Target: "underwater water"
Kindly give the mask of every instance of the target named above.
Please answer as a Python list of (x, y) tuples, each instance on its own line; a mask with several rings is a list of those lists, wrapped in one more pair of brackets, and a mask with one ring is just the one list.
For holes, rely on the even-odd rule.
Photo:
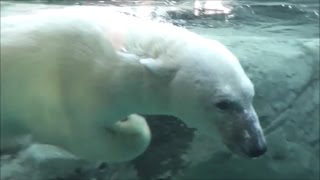
[[(211, 179), (240, 179), (315, 180), (320, 178), (319, 164), (320, 152), (319, 85), (319, 0), (285, 0), (281, 1), (245, 0), (212, 1), (180, 0), (173, 1), (165, 0), (145, 0), (135, 1), (131, 0), (93, 1), (69, 1), (49, 0), (47, 1), (6, 1), (1, 1), (1, 16), (9, 16), (15, 14), (26, 14), (38, 9), (46, 9), (76, 5), (104, 6), (106, 9), (111, 8), (123, 13), (158, 21), (172, 23), (178, 26), (184, 27), (205, 37), (218, 40), (227, 46), (239, 59), (246, 72), (255, 85), (255, 94), (254, 104), (267, 138), (268, 144), (268, 153), (261, 158), (252, 160), (243, 159), (233, 155), (221, 145), (213, 139), (196, 134), (190, 129), (185, 126), (176, 118), (163, 116), (153, 117), (147, 117), (154, 134), (153, 142), (147, 152), (137, 159), (129, 163), (135, 170), (123, 168), (116, 171), (120, 174), (119, 179), (151, 179)], [(25, 166), (16, 162), (1, 160), (1, 173), (7, 173), (1, 179), (10, 179), (14, 174), (18, 174)], [(92, 177), (99, 179), (106, 179), (111, 178), (106, 171), (96, 171), (89, 168), (79, 176), (59, 177), (69, 179), (88, 179)], [(159, 124), (158, 119), (168, 119), (163, 123)], [(63, 169), (64, 161), (59, 167)]]

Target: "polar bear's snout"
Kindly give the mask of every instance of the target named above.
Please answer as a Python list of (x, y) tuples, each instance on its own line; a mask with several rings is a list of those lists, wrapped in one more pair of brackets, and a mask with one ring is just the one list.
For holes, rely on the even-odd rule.
[(246, 155), (253, 158), (258, 157), (264, 154), (267, 150), (267, 145), (265, 137), (257, 116), (255, 111), (252, 106), (251, 106), (249, 110), (245, 110), (243, 114), (243, 117), (239, 119), (244, 124), (243, 128), (244, 134), (242, 137), (245, 141), (243, 146), (244, 146), (243, 150), (244, 150)]
[(244, 143), (241, 145), (241, 149), (245, 155), (251, 158), (259, 157), (260, 156), (266, 153), (267, 149), (267, 146), (265, 138), (261, 129), (256, 127), (252, 124), (249, 125), (248, 124), (246, 130), (243, 130), (243, 134), (245, 134), (241, 137), (244, 139)]
[(226, 123), (219, 126), (220, 132), (223, 138), (224, 144), (233, 152), (241, 156), (252, 158), (258, 157), (266, 153), (267, 149), (267, 143), (262, 129), (255, 111), (253, 107), (247, 109), (234, 115), (235, 118), (231, 120)]

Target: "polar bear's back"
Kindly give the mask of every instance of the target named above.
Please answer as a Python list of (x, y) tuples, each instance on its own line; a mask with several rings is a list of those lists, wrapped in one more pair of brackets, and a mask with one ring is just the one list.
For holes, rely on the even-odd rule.
[[(72, 16), (63, 19), (63, 14), (56, 14), (51, 16), (50, 13), (42, 13), (19, 16), (10, 16), (1, 18), (1, 128), (1, 132), (10, 129), (13, 120), (21, 120), (21, 125), (28, 128), (47, 127), (54, 129), (65, 126), (69, 123), (66, 119), (66, 109), (68, 105), (72, 106), (74, 104), (67, 104), (73, 100), (77, 100), (73, 103), (79, 105), (79, 109), (85, 109), (83, 101), (89, 103), (96, 100), (92, 92), (94, 87), (103, 83), (93, 78), (98, 77), (103, 65), (112, 65), (112, 63), (104, 63), (104, 61), (116, 61), (117, 58), (113, 48), (99, 28), (92, 23)], [(81, 98), (80, 95), (85, 96)], [(58, 134), (54, 132), (51, 134)]]
[[(104, 127), (108, 127), (118, 119), (118, 115), (107, 114), (115, 110), (108, 107), (115, 105), (113, 100), (118, 97), (113, 97), (114, 87), (107, 82), (122, 81), (113, 77), (120, 74), (119, 59), (108, 27), (114, 25), (115, 20), (101, 22), (98, 16), (83, 15), (78, 11), (76, 15), (67, 10), (49, 10), (51, 11), (19, 16), (10, 16), (1, 18), (1, 118), (1, 148), (14, 140), (13, 135), (22, 135), (30, 133), (36, 141), (68, 147), (82, 151), (81, 150), (89, 147), (81, 141), (90, 142), (95, 153), (88, 153), (93, 154), (101, 153), (99, 157), (104, 157), (105, 152), (110, 145), (105, 143), (105, 137), (100, 134), (105, 132)], [(119, 25), (115, 27), (114, 33), (118, 27), (123, 27)], [(108, 90), (111, 95), (105, 95)], [(101, 121), (104, 126), (100, 126)]]

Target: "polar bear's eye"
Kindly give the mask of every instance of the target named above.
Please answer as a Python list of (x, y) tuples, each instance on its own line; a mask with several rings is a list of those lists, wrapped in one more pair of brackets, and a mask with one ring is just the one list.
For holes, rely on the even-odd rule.
[(237, 103), (232, 101), (226, 100), (222, 100), (224, 101), (221, 101), (215, 104), (217, 108), (221, 109), (222, 110), (234, 110), (238, 111), (242, 109), (240, 105)]
[(226, 110), (231, 108), (231, 106), (232, 102), (225, 100), (223, 101), (219, 101), (221, 102), (216, 103), (216, 107), (217, 107), (222, 110)]

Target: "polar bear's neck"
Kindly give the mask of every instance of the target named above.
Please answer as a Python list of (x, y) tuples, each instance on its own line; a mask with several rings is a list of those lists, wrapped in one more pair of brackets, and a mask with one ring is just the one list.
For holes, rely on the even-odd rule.
[[(122, 97), (118, 100), (121, 105), (119, 108), (131, 111), (126, 113), (164, 114), (171, 114), (170, 109), (170, 93), (168, 89), (169, 82), (160, 82), (159, 79), (150, 76), (147, 71), (138, 61), (145, 58), (151, 58), (157, 60), (167, 61), (174, 60), (166, 57), (174, 57), (178, 54), (183, 54), (183, 49), (180, 47), (185, 47), (187, 42), (195, 42), (190, 39), (200, 37), (184, 29), (168, 24), (155, 23), (150, 21), (146, 21), (128, 17), (123, 17), (123, 19), (117, 20), (121, 23), (110, 20), (108, 20), (108, 27), (106, 27), (106, 37), (110, 40), (113, 47), (118, 54), (119, 58), (119, 62), (115, 62), (119, 68), (115, 68), (117, 76), (117, 81), (124, 82), (123, 86), (112, 85), (109, 87), (118, 87), (122, 89), (117, 90), (117, 97)], [(180, 38), (177, 42), (177, 36), (189, 37), (189, 39)], [(117, 82), (112, 82), (112, 80), (108, 83), (120, 84)]]
[(142, 65), (135, 61), (127, 62), (123, 62), (121, 61), (114, 70), (113, 74), (116, 76), (114, 80), (109, 78), (107, 87), (113, 87), (112, 91), (116, 99), (114, 99), (114, 108), (123, 110), (120, 112), (127, 115), (132, 113), (149, 114), (166, 114), (170, 113), (170, 101), (169, 84), (148, 75), (149, 73)]

